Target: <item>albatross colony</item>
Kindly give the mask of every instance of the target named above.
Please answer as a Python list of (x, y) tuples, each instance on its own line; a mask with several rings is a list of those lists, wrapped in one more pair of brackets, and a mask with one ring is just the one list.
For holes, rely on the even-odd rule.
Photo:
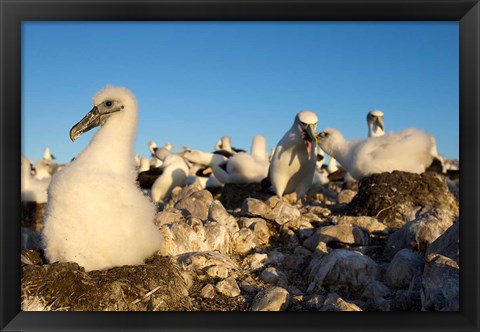
[(69, 138), (73, 141), (83, 133), (97, 126), (101, 126), (88, 145), (72, 163), (55, 174), (52, 178), (48, 191), (48, 200), (42, 233), (45, 249), (45, 255), (49, 262), (76, 262), (87, 270), (107, 269), (116, 266), (141, 264), (161, 247), (162, 243), (161, 233), (154, 224), (155, 206), (140, 190), (136, 183), (136, 174), (133, 156), (133, 147), (138, 118), (137, 102), (135, 96), (126, 88), (109, 86), (96, 94), (93, 99), (94, 107), (82, 120), (72, 127)]

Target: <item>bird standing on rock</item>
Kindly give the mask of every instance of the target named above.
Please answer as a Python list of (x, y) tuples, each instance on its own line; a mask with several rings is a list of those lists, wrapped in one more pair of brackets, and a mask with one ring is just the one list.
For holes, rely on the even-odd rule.
[(285, 134), (276, 146), (274, 154), (272, 157), (269, 171), (269, 175), (273, 190), (280, 198), (285, 194), (296, 192), (298, 199), (306, 194), (312, 184), (314, 174), (317, 160), (315, 150), (317, 139), (315, 134), (318, 118), (314, 112), (308, 111), (302, 111), (296, 115), (293, 125)]
[(48, 200), (42, 233), (45, 249), (45, 254), (49, 262), (76, 262), (87, 270), (107, 269), (117, 266), (142, 264), (144, 260), (159, 250), (162, 244), (162, 235), (154, 223), (156, 207), (139, 189), (136, 183), (136, 174), (133, 157), (133, 146), (138, 120), (137, 102), (135, 96), (126, 88), (109, 86), (102, 90), (93, 98), (94, 106), (90, 112), (69, 131), (72, 142), (86, 132), (97, 126), (101, 127), (84, 150), (68, 165), (53, 176), (48, 192)]

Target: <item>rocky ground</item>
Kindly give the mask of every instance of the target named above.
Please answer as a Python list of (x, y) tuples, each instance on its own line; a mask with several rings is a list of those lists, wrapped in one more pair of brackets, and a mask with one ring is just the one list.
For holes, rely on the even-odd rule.
[(39, 233), (44, 206), (23, 202), (22, 212), (22, 310), (232, 310), (277, 311), (281, 310), (330, 311), (459, 310), (459, 210), (457, 197), (450, 192), (444, 178), (433, 173), (416, 174), (393, 172), (370, 176), (348, 190), (339, 182), (313, 188), (304, 200), (297, 202), (294, 196), (281, 199), (260, 191), (260, 185), (227, 185), (222, 189), (202, 190), (192, 185), (174, 190), (171, 199), (157, 212), (156, 223), (164, 237), (164, 244), (159, 253), (140, 266), (123, 266), (104, 271), (87, 272), (75, 263), (46, 264), (42, 254)]

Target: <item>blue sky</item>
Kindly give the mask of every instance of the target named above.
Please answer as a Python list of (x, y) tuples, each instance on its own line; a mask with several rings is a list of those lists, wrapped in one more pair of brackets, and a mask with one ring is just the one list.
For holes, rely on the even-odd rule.
[(24, 22), (22, 28), (22, 152), (34, 162), (42, 158), (44, 148), (48, 146), (59, 162), (67, 162), (86, 146), (98, 128), (83, 135), (73, 143), (69, 138), (69, 131), (92, 107), (92, 95), (108, 84), (125, 86), (135, 94), (139, 102), (139, 125), (135, 148), (143, 156), (148, 156), (147, 140), (155, 140), (159, 146), (169, 142), (179, 147), (185, 145), (210, 152), (221, 135), (231, 135), (233, 146), (249, 150), (253, 135), (260, 134), (266, 136), (268, 148), (274, 147), (291, 125), (296, 113), (302, 110), (312, 110), (319, 116), (318, 130), (328, 127), (340, 129), (349, 140), (367, 136), (366, 115), (372, 108), (384, 111), (386, 131), (396, 131), (409, 127), (423, 129), (436, 137), (438, 151), (449, 158), (459, 158), (459, 76), (458, 22), (111, 22)]

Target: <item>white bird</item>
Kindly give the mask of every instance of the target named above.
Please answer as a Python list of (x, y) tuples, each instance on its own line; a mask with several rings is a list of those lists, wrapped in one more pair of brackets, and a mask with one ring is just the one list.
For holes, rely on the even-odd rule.
[(48, 178), (51, 178), (51, 165), (50, 165), (46, 162), (44, 160), (40, 160), (40, 161), (36, 163), (35, 168), (35, 178), (40, 180)]
[(213, 153), (221, 154), (228, 158), (239, 152), (246, 152), (245, 150), (232, 147), (231, 142), (231, 137), (229, 136), (222, 136), (220, 140), (219, 139), (215, 145), (215, 152)]
[(163, 147), (155, 150), (155, 156), (163, 162), (161, 168), (163, 172), (155, 181), (151, 189), (151, 194), (153, 202), (160, 202), (170, 194), (175, 187), (183, 185), (186, 178), (189, 172), (189, 167), (183, 158), (177, 154), (170, 152), (167, 148)]
[(137, 173), (134, 167), (133, 146), (138, 120), (137, 102), (135, 96), (125, 88), (108, 86), (93, 97), (94, 108), (69, 131), (72, 142), (83, 133), (97, 126), (101, 126), (85, 149), (67, 166), (53, 176), (48, 192), (48, 200), (42, 233), (45, 249), (45, 254), (49, 262), (76, 262), (87, 270), (107, 269), (117, 266), (142, 264), (144, 260), (159, 250), (163, 242), (161, 233), (153, 223), (157, 208), (139, 189), (135, 181)]
[(52, 162), (55, 158), (50, 152), (49, 146), (44, 149), (43, 160), (47, 162)]
[[(366, 118), (367, 122), (368, 132), (368, 137), (377, 137), (385, 135), (384, 126), (383, 112), (379, 110), (373, 110), (368, 113)], [(328, 165), (329, 174), (333, 174), (331, 176), (332, 179), (343, 179), (346, 183), (350, 183), (356, 180), (348, 173), (343, 170), (339, 170), (335, 158), (331, 157), (330, 158)]]
[(152, 157), (150, 160), (150, 167), (153, 168), (158, 168), (162, 166), (162, 161), (155, 157), (155, 152), (158, 147), (155, 141), (151, 140), (150, 139), (147, 143), (149, 151), (150, 151)]
[(185, 159), (188, 165), (189, 171), (189, 172), (184, 182), (184, 185), (190, 185), (196, 183), (203, 189), (205, 189), (207, 185), (208, 179), (210, 174), (208, 175), (203, 176), (204, 171), (206, 171), (208, 167), (206, 166), (190, 162), (189, 161)]
[(222, 136), (221, 139), (219, 139), (215, 145), (215, 151), (219, 151), (217, 152), (223, 151), (227, 154), (229, 154), (228, 157), (234, 154), (235, 154), (235, 152), (232, 148), (231, 143), (231, 137), (229, 136)]
[(168, 142), (164, 144), (164, 148), (165, 148), (170, 151), (174, 146), (169, 142)]
[(155, 153), (155, 149), (157, 148), (157, 145), (155, 141), (151, 140), (150, 139), (147, 143), (147, 145), (151, 154), (152, 158), (153, 157)]
[(316, 166), (313, 181), (313, 185), (323, 185), (329, 182), (328, 176), (328, 172), (325, 165), (324, 164), (325, 158), (325, 154), (323, 150), (317, 145), (316, 148)]
[(139, 160), (139, 165), (138, 172), (145, 172), (150, 170), (150, 160), (148, 158), (144, 157)]
[[(368, 130), (369, 134), (368, 137), (377, 137), (385, 135), (383, 112), (379, 110), (373, 110), (367, 114), (367, 120)], [(432, 156), (436, 159), (436, 164), (430, 165), (428, 166), (434, 166), (434, 169), (439, 172), (445, 174), (447, 170), (444, 159), (437, 151), (435, 140), (434, 140), (431, 152)]]
[(26, 157), (22, 155), (21, 158), (21, 202), (35, 202), (39, 204), (47, 202), (47, 189), (50, 183), (51, 178), (49, 177), (44, 178), (40, 179), (34, 177), (31, 173), (32, 166), (30, 161)]
[(389, 133), (382, 136), (353, 141), (347, 141), (344, 137), (341, 132), (335, 129), (328, 128), (317, 135), (319, 146), (338, 161), (357, 181), (366, 176), (376, 173), (389, 172), (396, 170), (421, 174), (433, 161), (432, 148), (435, 144), (435, 139), (429, 134), (423, 131), (413, 128), (409, 128), (397, 133)]
[(329, 161), (327, 164), (327, 170), (329, 174), (336, 172), (339, 169), (337, 163), (336, 164), (336, 159), (330, 156)]
[(266, 150), (266, 141), (264, 136), (260, 135), (256, 135), (252, 140), (251, 151), (250, 153), (244, 152), (239, 152), (235, 154), (227, 160), (226, 168), (226, 172), (228, 175), (228, 179), (226, 183), (259, 183), (268, 176), (268, 171), (270, 163), (268, 158), (268, 154)]
[(384, 125), (384, 120), (383, 116), (384, 116), (383, 112), (379, 110), (372, 110), (367, 114), (368, 136), (369, 137), (377, 137), (382, 136), (385, 134)]
[(44, 150), (43, 158), (35, 164), (35, 176), (37, 179), (41, 179), (48, 178), (55, 173), (65, 165), (56, 164), (53, 160), (56, 158), (51, 154), (49, 147), (46, 147)]
[(210, 166), (216, 178), (222, 183), (226, 183), (228, 180), (228, 175), (224, 167), (228, 159), (224, 156), (219, 154), (211, 153), (193, 149), (186, 148), (185, 152), (183, 153), (183, 157), (189, 161), (193, 163), (200, 164), (206, 166)]
[(134, 156), (134, 160), (135, 166), (137, 169), (141, 167), (141, 158), (139, 154), (138, 153)]
[(274, 154), (271, 161), (269, 172), (272, 185), (272, 189), (279, 197), (296, 191), (298, 198), (302, 197), (308, 191), (312, 184), (316, 164), (315, 147), (317, 140), (315, 134), (318, 118), (314, 112), (308, 111), (302, 111), (297, 114), (293, 124), (276, 146)]

